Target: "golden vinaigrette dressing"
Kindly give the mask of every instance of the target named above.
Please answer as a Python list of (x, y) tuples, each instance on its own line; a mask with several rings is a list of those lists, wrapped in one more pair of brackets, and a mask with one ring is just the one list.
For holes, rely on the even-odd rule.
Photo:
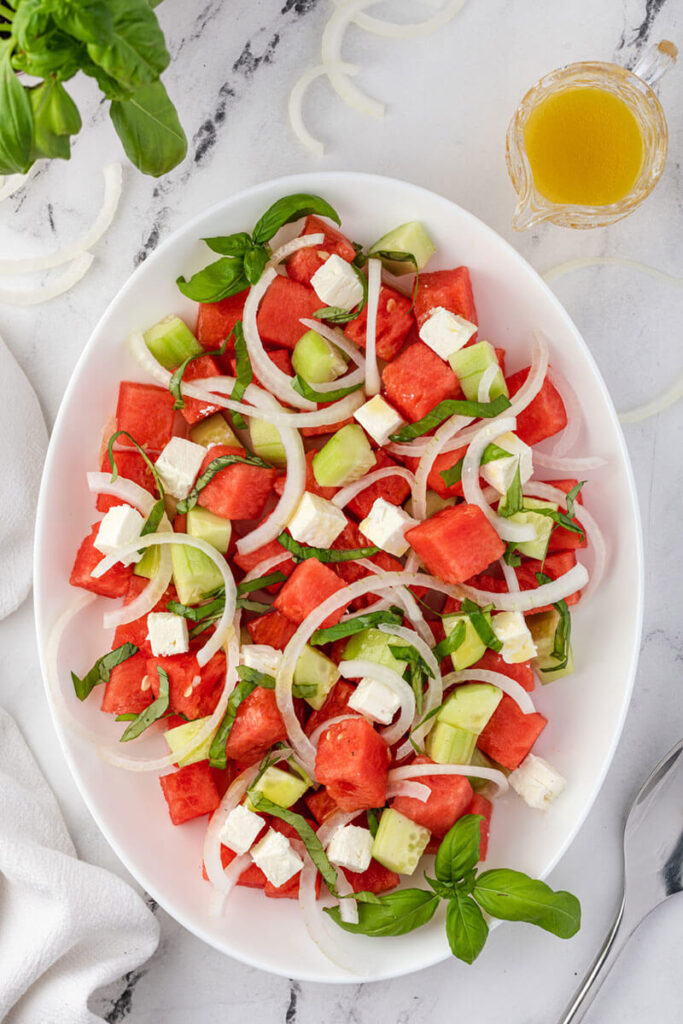
[(609, 91), (593, 87), (577, 87), (559, 91), (542, 100), (531, 112), (524, 128), (524, 141), (536, 188), (543, 196), (553, 203), (598, 206), (619, 202), (631, 191), (640, 173), (644, 152), (643, 136), (635, 116), (623, 100)]

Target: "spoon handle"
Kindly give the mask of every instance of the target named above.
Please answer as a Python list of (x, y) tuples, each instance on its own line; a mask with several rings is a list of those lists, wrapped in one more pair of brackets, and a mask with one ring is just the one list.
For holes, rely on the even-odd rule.
[(568, 1006), (557, 1024), (577, 1024), (584, 1019), (607, 974), (617, 959), (634, 930), (623, 923), (625, 903), (624, 897), (614, 922), (600, 950)]

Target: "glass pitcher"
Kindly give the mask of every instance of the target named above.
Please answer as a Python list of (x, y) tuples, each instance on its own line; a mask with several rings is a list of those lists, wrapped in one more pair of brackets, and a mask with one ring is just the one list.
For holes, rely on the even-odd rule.
[[(667, 40), (652, 46), (645, 52), (632, 71), (614, 63), (584, 62), (572, 64), (551, 72), (538, 81), (525, 95), (509, 124), (506, 143), (507, 169), (518, 197), (512, 227), (520, 231), (545, 220), (561, 226), (575, 228), (590, 228), (608, 225), (631, 213), (653, 190), (664, 169), (668, 147), (668, 131), (663, 109), (652, 87), (676, 61), (677, 48)], [(619, 201), (604, 205), (565, 204), (552, 202), (539, 192), (535, 184), (525, 145), (524, 128), (531, 113), (542, 101), (561, 90), (591, 87), (612, 93), (625, 103), (635, 118), (642, 136), (643, 156), (639, 173), (630, 191)]]

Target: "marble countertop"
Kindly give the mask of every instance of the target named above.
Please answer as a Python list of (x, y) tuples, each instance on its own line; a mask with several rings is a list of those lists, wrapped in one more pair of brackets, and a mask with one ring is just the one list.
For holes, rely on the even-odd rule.
[[(527, 926), (499, 927), (473, 969), (450, 961), (396, 981), (347, 987), (300, 985), (244, 967), (203, 945), (159, 909), (162, 937), (158, 954), (140, 970), (96, 997), (93, 1006), (113, 1024), (128, 1018), (138, 1024), (193, 1024), (248, 1015), (255, 1024), (277, 1021), (293, 1024), (438, 1021), (475, 1005), (478, 1024), (553, 1024), (598, 948), (617, 908), (620, 873), (620, 828), (625, 809), (647, 771), (683, 733), (679, 681), (682, 666), (680, 520), (683, 492), (679, 453), (683, 448), (683, 404), (626, 430), (641, 503), (647, 569), (645, 627), (636, 687), (621, 743), (600, 795), (580, 833), (549, 881), (578, 894), (584, 907), (582, 932), (570, 943), (555, 941)], [(503, 165), (507, 119), (524, 91), (548, 69), (582, 58), (632, 63), (648, 42), (666, 37), (683, 44), (683, 8), (673, 0), (577, 0), (562, 4), (545, 0), (468, 0), (455, 20), (437, 35), (403, 43), (349, 31), (344, 56), (360, 64), (362, 87), (387, 103), (387, 118), (375, 122), (342, 105), (323, 81), (313, 86), (305, 107), (310, 127), (328, 143), (319, 167), (382, 172), (431, 187), (472, 211), (511, 241), (539, 272), (579, 255), (621, 256), (682, 275), (680, 242), (683, 199), (683, 67), (663, 79), (660, 92), (670, 127), (670, 155), (664, 177), (653, 195), (632, 217), (607, 229), (581, 233), (543, 225), (517, 236), (510, 225), (514, 196)], [(140, 176), (126, 165), (122, 205), (86, 279), (70, 293), (34, 310), (0, 306), (0, 331), (36, 389), (50, 425), (77, 357), (103, 309), (144, 256), (196, 211), (251, 183), (313, 167), (288, 126), (285, 101), (297, 74), (319, 60), (320, 35), (333, 0), (210, 0), (194, 5), (168, 0), (158, 9), (174, 60), (165, 78), (190, 138), (188, 158), (161, 182)], [(621, 266), (585, 269), (559, 280), (554, 289), (586, 337), (620, 410), (655, 396), (679, 373), (683, 290)], [(91, 221), (101, 199), (101, 165), (120, 156), (118, 142), (88, 81), (76, 86), (86, 126), (67, 165), (57, 163), (37, 173), (31, 185), (0, 207), (0, 250), (29, 254), (75, 237)], [(62, 760), (44, 700), (35, 645), (31, 602), (0, 624), (2, 703), (16, 718), (56, 792), (81, 856), (126, 876), (125, 870), (98, 832)], [(672, 1024), (681, 1020), (680, 944), (683, 940), (683, 905), (679, 895), (645, 921), (595, 1003), (590, 1021)], [(381, 14), (430, 8), (395, 0), (376, 9)]]

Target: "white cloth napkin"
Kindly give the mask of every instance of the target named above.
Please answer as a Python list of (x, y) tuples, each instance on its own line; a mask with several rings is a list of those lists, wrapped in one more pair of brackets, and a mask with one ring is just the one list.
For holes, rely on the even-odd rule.
[(0, 708), (0, 1019), (6, 1024), (102, 1024), (102, 1019), (86, 1007), (93, 991), (116, 980), (149, 958), (158, 946), (159, 932), (157, 921), (142, 899), (123, 881), (106, 870), (79, 861), (55, 799), (12, 718)]
[(0, 492), (3, 496), (0, 532), (0, 620), (11, 613), (25, 600), (31, 587), (33, 531), (37, 499), (48, 436), (42, 413), (35, 392), (1, 338), (0, 339), (0, 477)]

